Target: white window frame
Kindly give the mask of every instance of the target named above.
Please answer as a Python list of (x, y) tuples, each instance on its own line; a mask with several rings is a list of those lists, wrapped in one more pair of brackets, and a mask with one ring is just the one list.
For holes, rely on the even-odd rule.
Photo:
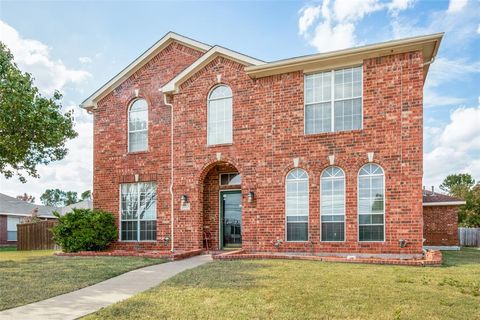
[[(143, 181), (141, 182), (127, 183), (123, 183), (119, 184), (119, 228), (118, 241), (121, 242), (147, 242), (145, 243), (157, 242), (157, 239), (153, 240), (139, 240), (140, 236), (140, 221), (142, 221), (138, 213), (137, 214), (137, 220), (122, 220), (122, 185), (127, 184), (136, 184), (138, 185), (144, 183), (155, 183), (155, 201), (157, 202), (158, 188), (158, 184), (154, 181)], [(122, 240), (122, 221), (137, 221), (137, 240)], [(158, 220), (157, 203), (155, 205), (155, 220), (142, 220), (145, 221), (156, 221), (156, 234), (158, 239), (158, 227), (157, 222)], [(137, 186), (137, 202), (140, 203), (140, 192)]]
[[(363, 95), (363, 65), (356, 65), (352, 66), (313, 72), (304, 74), (304, 135), (313, 135), (331, 133), (347, 132), (350, 131), (363, 130), (363, 104), (364, 100)], [(307, 133), (307, 123), (306, 110), (307, 106), (306, 97), (306, 78), (312, 75), (319, 74), (322, 73), (330, 73), (331, 89), (330, 103), (331, 121), (331, 131)], [(351, 130), (347, 130), (335, 131), (335, 102), (358, 99), (359, 98), (361, 99), (361, 115), (360, 128)], [(340, 70), (356, 68), (358, 67), (362, 68), (361, 77), (361, 93), (359, 97), (353, 97), (349, 98), (335, 99), (335, 72)], [(316, 104), (325, 103), (329, 100), (321, 102), (309, 103), (309, 105)]]
[[(320, 242), (327, 242), (339, 243), (346, 242), (346, 188), (346, 176), (345, 172), (342, 168), (338, 166), (333, 165), (328, 167), (323, 170), (320, 176), (320, 203), (319, 207), (320, 211)], [(333, 241), (326, 241), (322, 240), (322, 203), (321, 205), (322, 197), (322, 179), (324, 172), (330, 168), (334, 168), (333, 167), (337, 168), (342, 171), (343, 175), (343, 179), (344, 183), (343, 188), (344, 188), (343, 192), (343, 201), (344, 199), (343, 205), (344, 211), (343, 209), (344, 222), (343, 220), (344, 228), (344, 235), (343, 240)], [(333, 179), (330, 177), (326, 179)], [(325, 214), (328, 215), (333, 215), (331, 214)], [(333, 223), (331, 222), (325, 222), (328, 223)]]
[[(7, 215), (7, 242), (14, 242), (18, 241), (18, 229), (17, 225), (21, 223), (21, 217)], [(9, 220), (13, 220), (13, 219), (17, 221), (15, 225), (15, 230), (10, 229), (9, 226)], [(10, 232), (14, 232), (16, 233), (15, 240), (10, 240), (8, 237), (8, 233)]]
[[(149, 132), (149, 105), (147, 100), (143, 98), (137, 98), (131, 102), (127, 110), (127, 151), (128, 153), (132, 153), (145, 152), (149, 150), (149, 136), (148, 138)], [(144, 100), (147, 106), (146, 110), (147, 116), (146, 125), (146, 129), (138, 130), (133, 130), (133, 132), (130, 128), (130, 117), (131, 109), (133, 106), (133, 104), (140, 100)], [(142, 150), (131, 151), (130, 148), (130, 133), (138, 133), (140, 132), (146, 132), (146, 149)]]
[[(233, 144), (233, 91), (230, 86), (229, 86), (225, 84), (220, 84), (213, 87), (208, 94), (207, 99), (207, 146), (227, 145), (232, 144)], [(212, 101), (216, 101), (223, 100), (226, 99), (230, 99), (231, 101), (231, 124), (230, 122), (231, 130), (231, 135), (229, 138), (230, 141), (217, 143), (211, 143), (210, 138), (210, 115), (211, 117), (210, 110), (210, 102)], [(220, 87), (226, 87), (230, 90), (231, 94), (231, 96), (229, 97), (225, 97), (213, 99), (211, 99), (211, 96), (214, 91)]]
[[(285, 179), (285, 188), (284, 192), (285, 202), (285, 224), (284, 226), (285, 230), (284, 234), (285, 240), (285, 242), (294, 243), (304, 243), (309, 241), (310, 240), (310, 236), (309, 227), (310, 227), (309, 220), (309, 208), (310, 202), (309, 181), (309, 175), (307, 171), (305, 169), (301, 168), (294, 168), (290, 170), (289, 170), (284, 179)], [(288, 175), (293, 171), (298, 169), (304, 171), (307, 177), (306, 179), (307, 181), (307, 215), (307, 239), (305, 240), (296, 240), (292, 241), (291, 239), (289, 242), (287, 233), (288, 229), (287, 200), (287, 187)], [(293, 223), (300, 223), (298, 222), (290, 222)]]
[[(377, 163), (367, 163), (362, 166), (359, 170), (357, 174), (357, 241), (363, 243), (382, 243), (386, 242), (386, 192), (385, 175), (385, 171), (381, 165)], [(378, 166), (382, 170), (383, 180), (383, 224), (368, 224), (374, 226), (383, 225), (383, 241), (377, 240), (360, 240), (360, 187), (359, 189), (360, 173), (361, 171), (366, 165), (373, 164)], [(380, 176), (379, 174), (369, 175), (370, 176)]]

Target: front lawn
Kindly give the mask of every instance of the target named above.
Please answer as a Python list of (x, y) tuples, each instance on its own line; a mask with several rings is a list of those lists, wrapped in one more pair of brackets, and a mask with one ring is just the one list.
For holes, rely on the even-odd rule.
[(145, 266), (164, 262), (163, 260), (132, 257), (61, 257), (53, 256), (53, 251), (2, 251), (0, 253), (0, 310), (7, 309), (45, 299), (61, 294), (73, 291), (99, 282), (137, 268)]
[(464, 249), (459, 252), (444, 252), (444, 267), (415, 267), (347, 264), (309, 261), (268, 260), (246, 261), (216, 261), (182, 273), (157, 287), (91, 315), (87, 319), (217, 319), (425, 319), (480, 319), (480, 249)]

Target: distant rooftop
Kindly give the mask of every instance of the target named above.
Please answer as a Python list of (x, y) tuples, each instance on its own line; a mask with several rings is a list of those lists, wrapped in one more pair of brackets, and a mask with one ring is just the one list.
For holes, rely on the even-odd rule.
[(448, 195), (441, 193), (428, 190), (423, 190), (423, 204), (426, 205), (461, 205), (465, 204), (465, 201), (459, 198)]
[(41, 217), (54, 217), (53, 214), (54, 211), (60, 211), (60, 208), (59, 208), (31, 203), (11, 197), (7, 195), (0, 193), (0, 214), (6, 214), (26, 216), (27, 215), (31, 215), (34, 209), (37, 208), (38, 210), (38, 215)]

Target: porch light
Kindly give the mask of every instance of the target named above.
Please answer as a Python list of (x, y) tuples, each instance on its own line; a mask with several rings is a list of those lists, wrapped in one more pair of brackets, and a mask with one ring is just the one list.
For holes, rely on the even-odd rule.
[(183, 194), (181, 197), (181, 202), (184, 203), (188, 202), (188, 198), (187, 195)]
[(407, 244), (407, 241), (403, 239), (401, 239), (400, 238), (399, 243), (400, 248), (405, 248)]
[(248, 194), (248, 203), (252, 203), (254, 198), (254, 192), (252, 191), (251, 190)]

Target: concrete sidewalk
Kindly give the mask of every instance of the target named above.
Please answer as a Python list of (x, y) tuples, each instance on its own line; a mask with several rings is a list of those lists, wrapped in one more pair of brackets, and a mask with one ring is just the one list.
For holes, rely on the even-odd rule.
[(88, 287), (72, 292), (34, 303), (0, 312), (0, 319), (11, 319), (19, 320), (24, 319), (34, 320), (50, 319), (48, 320), (63, 319), (76, 319), (96, 311), (101, 308), (125, 299), (133, 295), (146, 290), (159, 284), (165, 280), (181, 272), (201, 265), (211, 261), (211, 255), (203, 255), (181, 260), (137, 269)]

